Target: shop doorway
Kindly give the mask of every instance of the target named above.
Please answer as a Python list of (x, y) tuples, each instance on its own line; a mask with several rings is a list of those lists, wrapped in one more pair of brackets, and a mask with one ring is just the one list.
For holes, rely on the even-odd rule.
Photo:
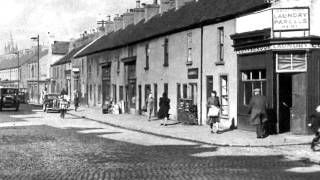
[(290, 74), (279, 74), (279, 89), (278, 102), (279, 100), (278, 108), (279, 114), (278, 112), (279, 122), (279, 133), (282, 133), (290, 131), (290, 124), (292, 105), (292, 75)]
[(140, 84), (138, 87), (138, 92), (139, 90), (138, 94), (139, 92), (139, 101), (138, 99), (139, 103), (138, 101), (139, 105), (138, 104), (139, 115), (143, 114), (142, 113), (142, 104), (141, 106), (142, 100), (142, 89), (140, 88), (142, 88)]
[(302, 132), (305, 126), (306, 112), (306, 73), (279, 73), (278, 76), (278, 129), (279, 133), (283, 133), (289, 131), (293, 133), (298, 133)]
[(154, 116), (157, 117), (157, 111), (158, 113), (157, 107), (158, 109), (158, 90), (157, 92), (158, 88), (158, 87), (156, 83), (154, 85)]

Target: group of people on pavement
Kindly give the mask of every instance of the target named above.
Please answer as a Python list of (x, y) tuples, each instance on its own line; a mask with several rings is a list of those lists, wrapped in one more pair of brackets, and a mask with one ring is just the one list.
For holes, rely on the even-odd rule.
[[(157, 114), (159, 119), (162, 119), (161, 125), (167, 126), (167, 122), (169, 118), (170, 103), (170, 99), (168, 97), (166, 92), (164, 92), (162, 96), (159, 100), (159, 110)], [(146, 108), (148, 121), (151, 121), (151, 118), (154, 106), (154, 99), (152, 93), (152, 91), (150, 90), (147, 97), (146, 102)]]

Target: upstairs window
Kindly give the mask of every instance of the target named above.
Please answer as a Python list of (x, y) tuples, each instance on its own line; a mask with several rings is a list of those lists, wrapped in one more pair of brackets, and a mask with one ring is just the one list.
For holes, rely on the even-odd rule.
[(164, 62), (163, 66), (167, 67), (168, 65), (169, 67), (169, 51), (168, 47), (169, 45), (169, 39), (167, 38), (165, 38), (164, 43)]
[(188, 47), (187, 52), (187, 64), (192, 64), (192, 34), (191, 32), (187, 34), (187, 49)]
[(218, 30), (218, 61), (223, 62), (224, 60), (224, 27), (219, 27)]
[(133, 46), (129, 46), (128, 49), (128, 57), (130, 57), (134, 56), (134, 47)]
[(150, 51), (149, 44), (146, 44), (145, 47), (145, 70), (148, 70), (149, 68), (149, 57)]
[(117, 73), (121, 72), (120, 71), (120, 60), (119, 53), (116, 53), (115, 57), (117, 64)]

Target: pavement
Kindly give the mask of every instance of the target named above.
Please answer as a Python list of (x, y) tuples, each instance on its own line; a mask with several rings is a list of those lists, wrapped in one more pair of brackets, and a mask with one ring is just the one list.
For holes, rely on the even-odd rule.
[(256, 148), (261, 147), (274, 149), (282, 152), (294, 159), (300, 159), (313, 162), (314, 163), (320, 164), (320, 151), (314, 152), (310, 150), (310, 143), (313, 137), (312, 135), (296, 135), (289, 133), (271, 135), (263, 139), (257, 139), (255, 132), (246, 131), (237, 129), (233, 130), (226, 129), (220, 134), (211, 134), (208, 126), (203, 126), (187, 125), (181, 124), (176, 121), (170, 120), (168, 126), (160, 126), (161, 120), (154, 118), (149, 122), (145, 116), (129, 114), (121, 114), (117, 115), (111, 114), (102, 114), (101, 108), (94, 108), (80, 107), (78, 111), (71, 110), (67, 113), (73, 116), (83, 118), (102, 123), (112, 126), (125, 129), (163, 137), (203, 144), (224, 147), (249, 147)]

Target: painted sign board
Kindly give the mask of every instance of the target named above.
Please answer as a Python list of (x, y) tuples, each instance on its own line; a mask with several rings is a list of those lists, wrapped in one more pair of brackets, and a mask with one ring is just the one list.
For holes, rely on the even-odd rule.
[(273, 9), (273, 31), (292, 31), (309, 30), (310, 28), (310, 19), (309, 8), (277, 8)]
[(188, 69), (188, 79), (198, 79), (199, 75), (199, 69), (197, 68), (190, 68), (192, 69)]

